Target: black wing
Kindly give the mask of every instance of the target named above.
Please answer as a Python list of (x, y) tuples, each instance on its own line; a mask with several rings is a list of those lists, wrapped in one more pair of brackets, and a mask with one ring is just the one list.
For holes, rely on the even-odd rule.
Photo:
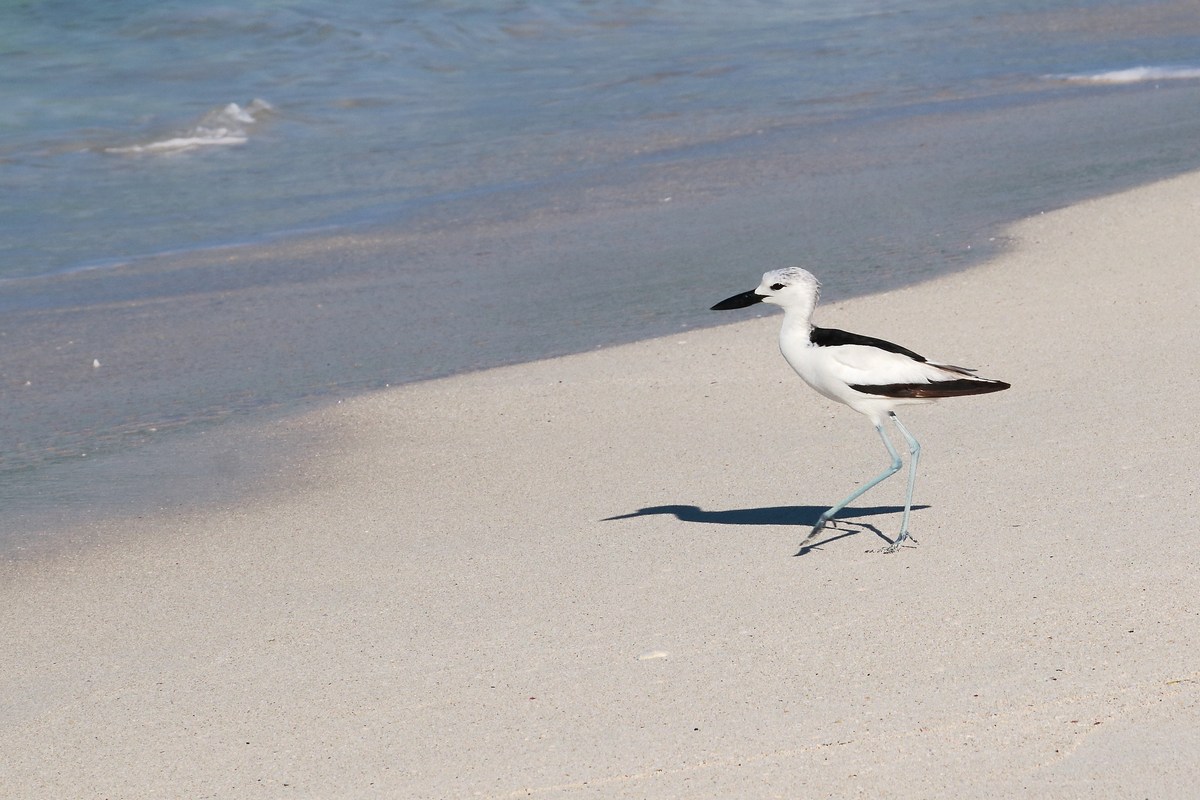
[(884, 397), (901, 398), (939, 398), (974, 395), (1000, 391), (1010, 388), (1010, 384), (1000, 381), (967, 378), (923, 383), (877, 385), (852, 385), (850, 388), (863, 393)]
[(835, 329), (828, 329), (813, 326), (810, 339), (815, 345), (822, 346), (863, 345), (903, 355), (918, 362), (926, 363), (926, 358), (914, 352), (896, 344), (880, 339)]

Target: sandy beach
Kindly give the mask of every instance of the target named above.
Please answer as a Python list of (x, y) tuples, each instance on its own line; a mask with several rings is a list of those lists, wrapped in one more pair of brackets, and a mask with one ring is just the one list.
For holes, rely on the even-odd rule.
[[(1192, 797), (1200, 766), (1200, 576), (1196, 559), (1200, 316), (1200, 173), (1036, 216), (1013, 227), (1004, 253), (980, 267), (902, 290), (819, 307), (816, 323), (879, 336), (1014, 385), (1009, 392), (912, 409), (902, 416), (924, 446), (911, 529), (919, 544), (892, 555), (869, 554), (898, 528), (904, 481), (896, 477), (848, 508), (846, 523), (801, 557), (796, 548), (819, 512), (884, 466), (886, 457), (866, 419), (809, 391), (778, 356), (776, 314), (730, 313), (730, 326), (378, 392), (275, 423), (264, 434), (308, 443), (271, 487), (228, 506), (94, 521), (64, 534), (88, 545), (5, 563), (0, 588), (0, 796), (16, 798), (402, 798)], [(753, 287), (769, 264), (739, 263), (711, 301)]]

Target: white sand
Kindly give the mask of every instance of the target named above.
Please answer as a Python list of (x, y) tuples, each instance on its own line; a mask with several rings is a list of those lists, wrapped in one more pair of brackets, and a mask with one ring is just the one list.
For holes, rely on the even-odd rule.
[[(470, 797), (1192, 797), (1200, 774), (1199, 414), (1200, 398), (1200, 173), (1038, 217), (1014, 228), (1012, 250), (985, 267), (906, 290), (819, 308), (817, 322), (879, 336), (1013, 384), (1008, 392), (911, 410), (903, 417), (924, 445), (912, 530), (920, 545), (890, 556), (864, 552), (885, 542), (868, 528), (847, 526), (805, 557), (792, 557), (815, 514), (887, 463), (868, 422), (805, 388), (776, 353), (777, 316), (618, 348), (383, 392), (281, 424), (318, 440), (288, 486), (236, 508), (95, 524), (98, 547), (5, 565), (0, 586), (0, 796), (17, 798)], [(904, 480), (896, 477), (856, 503), (860, 521), (894, 536)], [(726, 294), (753, 287), (758, 274), (732, 271)], [(681, 508), (605, 522), (645, 507)]]

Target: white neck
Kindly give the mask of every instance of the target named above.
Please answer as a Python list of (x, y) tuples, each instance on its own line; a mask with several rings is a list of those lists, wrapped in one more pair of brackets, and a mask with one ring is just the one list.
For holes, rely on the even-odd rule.
[(812, 328), (812, 316), (815, 309), (815, 299), (801, 303), (791, 303), (783, 308), (784, 312), (783, 327), (787, 329), (802, 329), (806, 332)]

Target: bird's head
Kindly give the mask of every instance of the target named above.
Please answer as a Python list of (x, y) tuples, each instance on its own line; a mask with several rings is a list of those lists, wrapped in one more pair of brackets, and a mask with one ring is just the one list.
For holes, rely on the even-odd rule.
[(789, 267), (766, 272), (763, 276), (762, 281), (756, 289), (733, 296), (714, 305), (711, 310), (726, 310), (742, 308), (761, 302), (780, 306), (786, 310), (790, 308), (802, 308), (811, 311), (819, 296), (820, 284), (811, 273), (801, 267)]

